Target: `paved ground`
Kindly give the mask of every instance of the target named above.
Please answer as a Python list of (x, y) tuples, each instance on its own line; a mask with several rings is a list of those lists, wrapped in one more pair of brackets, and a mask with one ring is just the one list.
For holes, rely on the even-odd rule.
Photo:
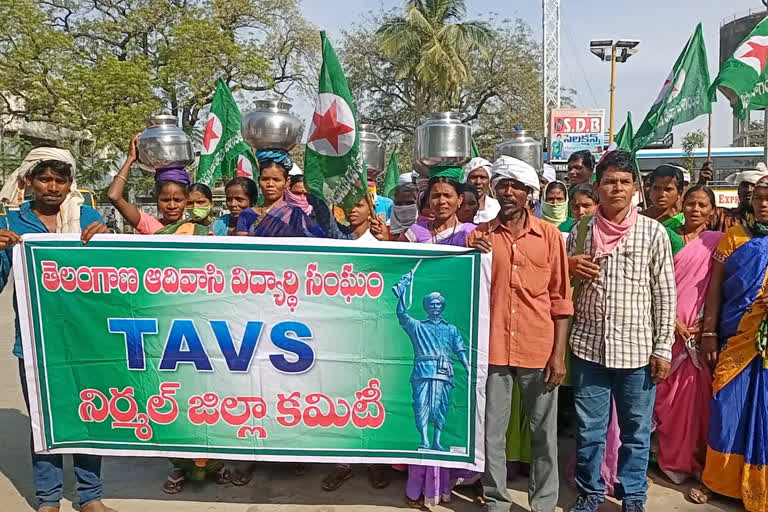
[[(315, 464), (305, 476), (295, 477), (291, 466), (286, 464), (265, 464), (260, 467), (249, 486), (242, 488), (207, 483), (198, 485), (190, 483), (181, 495), (170, 499), (160, 489), (170, 465), (163, 459), (110, 458), (105, 461), (106, 503), (122, 512), (304, 512), (391, 511), (408, 509), (404, 498), (404, 477), (397, 476), (389, 488), (379, 491), (369, 488), (364, 468), (357, 468), (357, 474), (338, 492), (328, 493), (321, 490), (320, 482), (327, 467)], [(34, 496), (28, 447), (29, 433), (28, 420), (19, 387), (16, 361), (11, 354), (13, 326), (11, 311), (10, 290), (6, 290), (0, 297), (0, 433), (0, 512), (25, 512), (33, 510)], [(653, 475), (657, 483), (651, 489), (647, 508), (649, 512), (674, 511), (693, 512), (734, 511), (743, 510), (738, 502), (721, 500), (705, 506), (699, 506), (686, 502), (683, 496), (685, 490), (666, 483), (657, 475)], [(480, 510), (465, 493), (458, 491), (448, 507), (438, 507), (438, 511), (476, 512)], [(511, 491), (517, 504), (512, 511), (527, 511), (526, 479), (519, 479), (511, 483)], [(70, 471), (66, 471), (66, 500), (62, 505), (62, 512), (72, 511), (73, 485)], [(574, 497), (574, 490), (563, 484), (561, 492), (561, 506), (567, 506)], [(601, 512), (619, 512), (621, 507), (612, 501), (601, 506)], [(561, 452), (564, 459), (571, 457), (572, 448), (563, 445)]]

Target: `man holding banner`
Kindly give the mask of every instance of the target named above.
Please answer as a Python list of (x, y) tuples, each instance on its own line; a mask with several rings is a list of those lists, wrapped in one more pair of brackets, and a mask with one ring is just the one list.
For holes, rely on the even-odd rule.
[(483, 223), (469, 235), (467, 244), (485, 253), (492, 252), (489, 363), (486, 403), (486, 462), (483, 489), (489, 512), (509, 512), (512, 502), (506, 490), (507, 473), (505, 452), (507, 431), (511, 410), (513, 383), (516, 376), (521, 388), (523, 406), (531, 425), (531, 475), (528, 492), (532, 511), (551, 512), (556, 508), (559, 491), (557, 460), (557, 388), (565, 376), (565, 349), (567, 341), (568, 318), (573, 312), (568, 272), (568, 261), (562, 237), (556, 227), (531, 215), (526, 206), (530, 194), (539, 189), (539, 179), (535, 170), (528, 164), (512, 157), (502, 156), (492, 167), (492, 185), (501, 206), (498, 216), (489, 223)]
[[(29, 153), (22, 163), (21, 174), (33, 190), (35, 201), (23, 203), (19, 210), (12, 211), (0, 219), (0, 291), (7, 284), (12, 264), (11, 245), (21, 242), (20, 235), (31, 233), (80, 233), (83, 244), (87, 243), (96, 234), (109, 232), (100, 215), (96, 210), (84, 205), (74, 180), (76, 163), (69, 151), (53, 148), (36, 148)], [(33, 448), (32, 453), (35, 493), (38, 503), (38, 512), (57, 512), (63, 495), (63, 459), (61, 455), (47, 455), (35, 453)], [(74, 454), (72, 458), (81, 512), (116, 512), (102, 503), (103, 485), (101, 478), (101, 456)], [(23, 394), (28, 409), (29, 405), (25, 373), (32, 370), (34, 363), (27, 365), (22, 352), (20, 320), (18, 313), (15, 322), (15, 341), (13, 352), (19, 359), (19, 369)], [(14, 310), (18, 309), (16, 297), (14, 292)]]

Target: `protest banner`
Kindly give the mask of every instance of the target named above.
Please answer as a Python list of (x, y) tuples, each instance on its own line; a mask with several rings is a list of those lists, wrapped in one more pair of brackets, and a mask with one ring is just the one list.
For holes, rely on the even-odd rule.
[(35, 452), (282, 461), (436, 464), (482, 471), (488, 332), (488, 260), (477, 252), (454, 247), (389, 243), (370, 244), (312, 239), (270, 239), (167, 236), (98, 236), (85, 246), (73, 235), (27, 235), (14, 252), (14, 266)]
[(559, 161), (565, 161), (574, 153), (581, 150), (588, 150), (595, 154), (602, 154), (605, 141), (604, 136), (604, 123), (605, 111), (601, 109), (587, 109), (560, 108), (551, 110), (550, 135), (550, 160)]

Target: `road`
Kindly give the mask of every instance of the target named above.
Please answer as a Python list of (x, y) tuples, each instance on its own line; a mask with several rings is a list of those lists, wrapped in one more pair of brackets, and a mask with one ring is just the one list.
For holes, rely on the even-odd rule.
[[(188, 484), (181, 495), (169, 497), (160, 490), (170, 466), (166, 459), (107, 458), (104, 464), (105, 502), (120, 512), (356, 512), (376, 512), (408, 509), (404, 495), (405, 477), (397, 474), (386, 490), (373, 490), (368, 483), (365, 468), (356, 468), (355, 476), (338, 491), (331, 493), (322, 491), (320, 483), (329, 466), (313, 465), (305, 476), (295, 477), (290, 464), (262, 464), (247, 487), (219, 486), (212, 482)], [(34, 510), (34, 492), (29, 452), (29, 423), (19, 385), (17, 360), (11, 355), (13, 324), (10, 288), (0, 295), (0, 406), (0, 424), (2, 428), (0, 439), (0, 512), (25, 512)], [(650, 489), (647, 510), (654, 512), (662, 511), (703, 512), (744, 510), (737, 501), (720, 499), (703, 506), (688, 503), (683, 497), (687, 487), (674, 487), (656, 473), (651, 473), (656, 484)], [(437, 507), (435, 511), (480, 512), (479, 508), (465, 492), (458, 490), (449, 505)], [(526, 496), (527, 480), (522, 478), (510, 483), (510, 489), (515, 501), (514, 512), (529, 510)], [(65, 500), (62, 504), (62, 512), (73, 511), (74, 483), (70, 466), (65, 465)], [(560, 505), (566, 507), (575, 497), (575, 490), (564, 483), (561, 489)], [(600, 512), (620, 512), (620, 507), (615, 501), (608, 501), (601, 507)], [(573, 453), (572, 444), (563, 440), (561, 455), (565, 461)]]

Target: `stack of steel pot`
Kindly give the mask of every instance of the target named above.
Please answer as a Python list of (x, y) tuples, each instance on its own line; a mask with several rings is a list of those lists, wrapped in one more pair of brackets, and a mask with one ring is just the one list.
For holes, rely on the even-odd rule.
[(505, 138), (506, 140), (496, 146), (495, 159), (503, 155), (514, 157), (527, 163), (533, 167), (537, 172), (541, 172), (543, 166), (542, 143), (534, 138), (532, 131), (524, 130), (518, 128), (514, 131), (509, 133)]
[(459, 115), (453, 112), (431, 113), (425, 122), (417, 128), (415, 139), (415, 157), (416, 169), (421, 175), (426, 175), (429, 168), (439, 166), (462, 166), (471, 159), (471, 128), (461, 122)]
[(147, 127), (139, 136), (137, 140), (138, 160), (145, 167), (156, 170), (170, 168), (184, 168), (195, 161), (195, 153), (191, 140), (178, 126), (177, 117), (170, 115), (156, 115), (148, 118)]
[(303, 123), (290, 112), (291, 104), (274, 100), (259, 100), (254, 103), (254, 109), (242, 116), (241, 132), (244, 140), (256, 150), (265, 149), (281, 149), (289, 152), (298, 145), (304, 130)]
[(386, 147), (384, 142), (378, 134), (378, 127), (368, 124), (361, 124), (359, 127), (359, 142), (363, 160), (367, 168), (368, 176), (375, 179), (384, 172), (386, 164)]

